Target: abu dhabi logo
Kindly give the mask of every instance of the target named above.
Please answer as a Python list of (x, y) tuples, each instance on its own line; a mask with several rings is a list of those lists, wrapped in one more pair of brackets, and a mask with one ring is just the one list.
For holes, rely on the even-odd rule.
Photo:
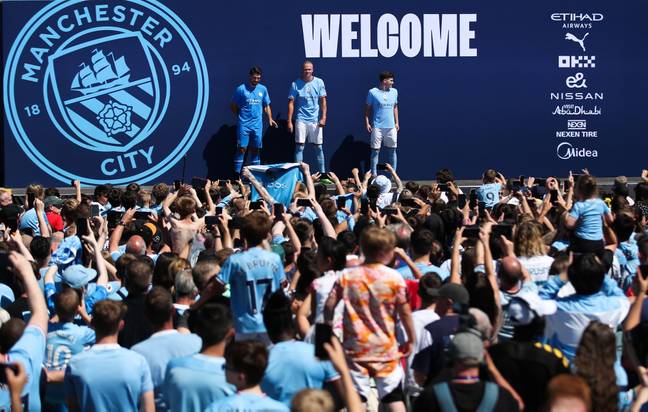
[(565, 40), (569, 40), (578, 43), (584, 52), (586, 51), (585, 44), (585, 39), (589, 34), (589, 32), (588, 32), (580, 39), (571, 33), (566, 33), (565, 38)]
[(561, 142), (557, 147), (556, 151), (557, 157), (563, 160), (567, 160), (573, 158), (597, 158), (598, 156), (597, 150), (592, 150), (584, 148), (579, 148), (573, 147), (572, 143), (566, 142)]
[(108, 0), (98, 1), (68, 0), (51, 3), (42, 9), (24, 26), (10, 50), (4, 72), (4, 100), (9, 125), (19, 145), (30, 159), (49, 175), (64, 182), (77, 179), (86, 184), (147, 182), (161, 175), (178, 162), (192, 145), (205, 118), (208, 96), (208, 79), (205, 61), (197, 41), (184, 23), (168, 8), (156, 0)]

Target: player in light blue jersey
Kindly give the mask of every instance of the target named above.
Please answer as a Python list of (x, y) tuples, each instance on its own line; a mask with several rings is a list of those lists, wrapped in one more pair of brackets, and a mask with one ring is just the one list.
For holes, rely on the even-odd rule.
[[(268, 353), (264, 344), (258, 341), (237, 341), (227, 346), (225, 353), (225, 372), (227, 381), (236, 386), (237, 392), (236, 394), (220, 400), (210, 405), (206, 410), (212, 412), (289, 412), (288, 407), (264, 394), (260, 386), (268, 363)], [(289, 373), (291, 371), (283, 371)]]
[(397, 134), (399, 130), (398, 93), (396, 89), (392, 87), (394, 82), (394, 76), (393, 72), (385, 71), (380, 73), (379, 77), (380, 85), (369, 90), (366, 101), (365, 112), (365, 117), (366, 129), (371, 135), (371, 155), (370, 164), (372, 173), (377, 176), (377, 166), (381, 147), (383, 143), (387, 150), (387, 161), (396, 171), (397, 163), (397, 157), (396, 153), (397, 143)]
[(502, 187), (506, 182), (502, 175), (492, 169), (487, 169), (483, 175), (483, 185), (482, 185), (476, 189), (477, 198), (480, 202), (484, 202), (486, 208), (493, 208), (500, 200), (500, 195), (499, 193)]
[(162, 389), (168, 363), (175, 358), (191, 355), (199, 352), (202, 345), (201, 338), (194, 334), (182, 334), (173, 328), (174, 307), (171, 293), (162, 287), (155, 286), (147, 294), (145, 300), (145, 313), (153, 328), (153, 334), (147, 339), (135, 345), (131, 349), (145, 357), (151, 371), (151, 376), (154, 387), (156, 411), (160, 412), (168, 410), (168, 406), (164, 400)]
[(270, 127), (277, 127), (277, 123), (273, 119), (270, 105), (271, 101), (266, 87), (260, 84), (262, 72), (259, 67), (252, 67), (249, 72), (249, 82), (241, 84), (236, 88), (231, 100), (231, 109), (238, 118), (237, 135), (237, 151), (235, 155), (234, 163), (235, 173), (240, 173), (244, 160), (246, 149), (250, 146), (249, 161), (251, 165), (260, 164), (260, 150), (262, 147), (262, 134), (263, 130), (262, 117), (264, 111), (267, 115)]
[(71, 359), (65, 372), (64, 385), (68, 406), (71, 411), (133, 411), (137, 410), (151, 412), (155, 410), (152, 380), (149, 367), (145, 358), (136, 352), (121, 347), (117, 342), (117, 337), (124, 324), (123, 320), (127, 307), (120, 302), (109, 300), (102, 300), (95, 305), (92, 325), (96, 334), (96, 344), (89, 350), (77, 355)]
[(266, 327), (273, 344), (270, 350), (269, 361), (260, 387), (267, 395), (289, 407), (294, 396), (303, 389), (307, 388), (322, 389), (325, 382), (332, 382), (339, 393), (343, 393), (343, 387), (339, 376), (330, 361), (321, 361), (315, 357), (315, 348), (313, 344), (295, 340), (295, 331), (290, 300), (281, 290), (274, 293), (267, 302), (263, 314)]
[(226, 382), (224, 367), (225, 360), (223, 356), (227, 345), (234, 335), (231, 312), (227, 306), (215, 303), (208, 303), (190, 312), (189, 324), (192, 331), (202, 338), (202, 348), (200, 353), (185, 357), (172, 359), (168, 364), (163, 388), (164, 399), (170, 411), (201, 412), (209, 405), (218, 400), (234, 394), (236, 387)]
[[(47, 340), (45, 366), (49, 373), (58, 372), (62, 375), (72, 357), (84, 351), (95, 343), (95, 332), (91, 328), (75, 324), (74, 320), (80, 305), (80, 294), (76, 289), (66, 288), (54, 296), (55, 306), (59, 322), (50, 324), (47, 336)], [(46, 388), (46, 400), (49, 405), (59, 408), (65, 405), (65, 397), (62, 382), (49, 382)]]
[[(6, 343), (10, 349), (5, 353), (0, 354), (0, 361), (4, 363), (20, 363), (27, 375), (27, 381), (22, 391), (21, 401), (27, 406), (24, 410), (32, 412), (41, 411), (40, 388), (40, 382), (41, 370), (44, 359), (48, 318), (48, 313), (45, 301), (36, 279), (30, 262), (22, 255), (16, 252), (10, 252), (8, 259), (16, 277), (20, 279), (27, 295), (27, 299), (31, 313), (31, 317), (22, 335), (14, 344)], [(0, 385), (0, 410), (14, 410), (11, 406), (11, 398), (10, 393), (6, 385)]]
[(282, 263), (278, 255), (263, 248), (264, 241), (269, 240), (272, 223), (268, 215), (260, 211), (256, 211), (245, 216), (241, 225), (241, 235), (246, 245), (246, 251), (230, 256), (223, 266), (219, 276), (226, 283), (230, 284), (231, 301), (237, 340), (258, 339), (269, 343), (262, 317), (262, 310), (264, 302), (273, 292), (282, 287), (285, 277)]
[[(295, 132), (295, 162), (299, 163), (303, 162), (303, 153), (306, 142), (315, 145), (319, 172), (325, 172), (325, 159), (322, 146), (323, 142), (323, 132), (327, 119), (327, 94), (323, 80), (313, 75), (313, 63), (307, 60), (302, 65), (302, 77), (292, 82), (289, 94), (287, 127), (290, 133)], [(294, 127), (292, 120), (296, 112)]]

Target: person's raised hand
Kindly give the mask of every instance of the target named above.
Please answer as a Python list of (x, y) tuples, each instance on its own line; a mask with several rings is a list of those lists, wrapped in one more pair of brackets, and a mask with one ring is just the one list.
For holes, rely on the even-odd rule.
[(11, 394), (19, 398), (24, 388), (28, 381), (28, 375), (22, 363), (20, 362), (16, 362), (10, 364), (4, 368), (6, 377), (7, 385)]
[(354, 167), (353, 169), (352, 167), (351, 174), (354, 176), (359, 175), (359, 169)]
[(526, 187), (531, 188), (535, 182), (535, 178), (536, 177), (530, 176), (527, 178)]
[(590, 173), (588, 169), (589, 168), (584, 168), (581, 170), (583, 174), (588, 175), (590, 175)]
[(394, 254), (395, 254), (400, 258), (402, 258), (407, 255), (406, 251), (402, 248), (398, 247), (394, 247)]
[(391, 174), (395, 173), (394, 172), (394, 170), (391, 164), (387, 163), (385, 163), (386, 170)]
[(494, 222), (488, 221), (481, 225), (479, 233), (479, 239), (483, 242), (481, 243), (487, 244), (489, 241), (492, 228)]
[(458, 228), (455, 233), (454, 240), (453, 238), (454, 247), (457, 247), (467, 240), (467, 238), (463, 237), (464, 228), (463, 226), (459, 228)]
[(645, 274), (641, 272), (641, 266), (640, 266), (638, 267), (637, 268), (637, 272), (635, 276), (633, 281), (635, 285), (637, 292), (645, 294), (648, 292), (648, 273)]
[(121, 219), (124, 223), (126, 225), (130, 224), (134, 219), (135, 214), (137, 209), (133, 208), (128, 208), (130, 209), (126, 210), (122, 216), (122, 219)]
[(514, 243), (507, 239), (505, 236), (501, 235), (499, 239), (503, 250), (504, 251), (504, 255), (509, 256), (515, 256), (514, 245)]
[(329, 357), (329, 359), (335, 369), (341, 374), (348, 372), (348, 366), (346, 362), (345, 352), (340, 342), (336, 337), (332, 337), (331, 342), (327, 342), (323, 345)]
[(372, 176), (372, 174), (371, 170), (370, 170), (366, 172), (364, 176), (364, 179), (367, 180)]
[(321, 173), (319, 172), (315, 172), (317, 173), (313, 173), (312, 176), (313, 181), (315, 182), (319, 181), (321, 177)]
[(301, 162), (300, 165), (304, 173), (310, 173), (310, 168), (309, 164), (305, 162)]
[(39, 214), (41, 214), (44, 210), (44, 205), (43, 201), (38, 198), (35, 198), (34, 201), (34, 207)]
[(23, 255), (15, 251), (9, 252), (9, 260), (13, 267), (15, 271), (17, 271), (20, 276), (27, 273), (33, 273), (32, 265)]
[(334, 183), (339, 183), (340, 181), (336, 174), (333, 172), (329, 172), (328, 171), (329, 177)]

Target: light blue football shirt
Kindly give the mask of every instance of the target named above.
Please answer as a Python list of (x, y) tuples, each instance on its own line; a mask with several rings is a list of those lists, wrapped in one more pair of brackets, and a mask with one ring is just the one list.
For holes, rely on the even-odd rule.
[(133, 351), (122, 347), (117, 344), (99, 344), (72, 358), (66, 369), (64, 382), (66, 398), (75, 397), (82, 411), (134, 411), (139, 409), (141, 395), (154, 390), (149, 367), (144, 357)]
[(490, 183), (479, 186), (476, 190), (477, 197), (479, 201), (484, 202), (487, 208), (491, 208), (495, 206), (500, 200), (499, 196), (499, 192), (501, 188), (501, 184), (497, 183)]
[(243, 252), (231, 255), (224, 264), (219, 276), (224, 282), (230, 284), (231, 306), (234, 318), (234, 325), (237, 333), (262, 333), (266, 332), (262, 316), (262, 310), (265, 300), (275, 291), (280, 288), (285, 276), (280, 257), (276, 254), (265, 250), (260, 247), (255, 247)]
[(296, 113), (296, 120), (306, 123), (319, 123), (319, 98), (327, 96), (325, 86), (323, 80), (314, 76), (312, 81), (306, 82), (299, 78), (292, 83), (288, 98), (294, 101)]
[(268, 365), (261, 386), (262, 390), (270, 397), (281, 402), (289, 407), (292, 399), (296, 393), (305, 388), (321, 389), (324, 383), (339, 378), (339, 375), (329, 361), (319, 361), (315, 356), (315, 348), (313, 344), (299, 341), (287, 341), (275, 344), (270, 350)]
[(48, 328), (45, 365), (48, 370), (64, 370), (67, 365), (73, 356), (83, 351), (94, 344), (96, 339), (94, 330), (86, 326), (77, 325), (71, 322), (65, 323), (50, 323)]
[(398, 103), (398, 94), (397, 89), (391, 88), (388, 90), (383, 90), (375, 87), (370, 89), (367, 96), (366, 104), (372, 107), (372, 118), (371, 123), (374, 128), (386, 128), (390, 129), (395, 127), (395, 122), (394, 109)]
[[(35, 207), (25, 212), (20, 219), (20, 225), (19, 230), (29, 229), (33, 229), (33, 236), (40, 236), (41, 234), (37, 213)], [(46, 223), (48, 222), (47, 217), (45, 212), (43, 212), (42, 215)]]
[(236, 391), (235, 387), (226, 382), (224, 367), (225, 359), (221, 357), (214, 357), (201, 354), (196, 354), (191, 356), (172, 359), (168, 364), (162, 392), (167, 406), (171, 411), (196, 412), (202, 412), (207, 406), (220, 399), (233, 395)]
[[(41, 404), (39, 388), (40, 381), (41, 367), (44, 359), (46, 338), (44, 334), (38, 327), (32, 326), (28, 326), (21, 337), (9, 351), (7, 362), (12, 363), (18, 362), (22, 363), (28, 376), (28, 381), (23, 390), (23, 400), (27, 399), (28, 405), (27, 410), (31, 412), (41, 412)], [(0, 385), (0, 410), (10, 410), (10, 395), (9, 391), (5, 385)]]
[(239, 393), (211, 404), (206, 410), (210, 412), (288, 412), (290, 409), (283, 404), (267, 396), (245, 393)]
[(238, 117), (239, 127), (250, 129), (258, 129), (262, 128), (262, 122), (263, 108), (271, 103), (267, 89), (264, 85), (258, 84), (254, 87), (247, 83), (240, 85), (236, 88), (231, 100), (239, 109)]
[[(65, 323), (50, 323), (48, 327), (46, 350), (45, 367), (51, 371), (59, 371), (64, 370), (73, 356), (82, 352), (94, 344), (96, 339), (94, 330), (86, 326), (77, 325), (71, 322)], [(46, 398), (48, 402), (56, 404), (65, 404), (65, 395), (63, 383), (48, 383), (46, 390)]]
[[(427, 265), (423, 263), (415, 263), (416, 267), (422, 272), (422, 276), (428, 273), (435, 273), (439, 276), (442, 281), (449, 277), (449, 273), (446, 271), (436, 266), (431, 264)], [(406, 280), (416, 280), (410, 268), (406, 265), (396, 269), (402, 276)]]
[(181, 334), (176, 329), (171, 329), (155, 333), (145, 340), (133, 346), (130, 349), (140, 354), (145, 358), (150, 368), (153, 385), (155, 390), (156, 411), (168, 410), (162, 395), (162, 388), (166, 373), (167, 366), (171, 359), (182, 357), (198, 353), (202, 345), (202, 341), (200, 337), (194, 334)]
[(578, 220), (575, 229), (575, 234), (578, 238), (588, 240), (603, 240), (603, 216), (611, 213), (607, 205), (600, 199), (588, 199), (590, 200), (575, 202), (569, 214), (569, 215)]

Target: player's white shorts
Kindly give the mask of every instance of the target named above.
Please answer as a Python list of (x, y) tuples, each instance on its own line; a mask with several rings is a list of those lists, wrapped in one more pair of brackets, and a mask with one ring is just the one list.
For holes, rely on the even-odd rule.
[[(383, 377), (374, 377), (379, 400), (394, 391), (401, 383), (404, 377), (404, 372), (400, 364), (387, 376)], [(351, 365), (350, 368), (350, 372), (355, 388), (365, 399), (369, 399), (371, 389), (370, 376), (358, 370)]]
[(295, 121), (295, 139), (296, 143), (300, 144), (304, 144), (306, 142), (321, 145), (323, 142), (323, 128), (319, 127), (319, 123), (306, 123), (299, 121)]
[(397, 132), (396, 128), (373, 128), (371, 135), (371, 149), (380, 149), (384, 141), (384, 146), (390, 148), (397, 148)]

